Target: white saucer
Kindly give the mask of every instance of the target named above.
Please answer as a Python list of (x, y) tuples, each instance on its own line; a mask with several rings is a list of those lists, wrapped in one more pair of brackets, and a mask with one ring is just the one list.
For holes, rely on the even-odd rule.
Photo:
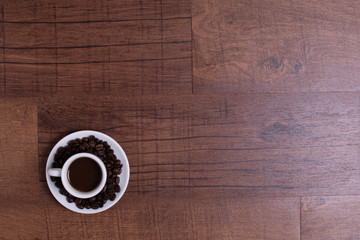
[[(47, 183), (51, 192), (57, 201), (65, 207), (70, 210), (78, 213), (89, 214), (98, 213), (107, 210), (118, 202), (125, 192), (128, 185), (130, 173), (130, 169), (128, 160), (126, 155), (124, 151), (118, 143), (112, 138), (105, 134), (95, 131), (87, 130), (72, 133), (66, 136), (59, 141), (54, 147), (50, 153), (47, 161), (46, 168), (46, 177)], [(90, 137), (88, 136), (93, 135), (101, 140), (109, 142), (108, 143), (114, 151), (114, 153), (123, 165), (122, 169), (122, 173), (119, 175), (120, 179), (120, 185), (121, 191), (118, 193), (116, 193), (116, 197), (114, 201), (107, 201), (102, 208), (94, 209), (80, 209), (76, 207), (75, 203), (68, 203), (64, 195), (60, 194), (59, 189), (55, 185), (55, 183), (51, 181), (50, 177), (47, 173), (49, 168), (51, 168), (52, 164), (54, 161), (54, 157), (58, 148), (62, 146), (66, 146), (69, 141), (77, 138)]]

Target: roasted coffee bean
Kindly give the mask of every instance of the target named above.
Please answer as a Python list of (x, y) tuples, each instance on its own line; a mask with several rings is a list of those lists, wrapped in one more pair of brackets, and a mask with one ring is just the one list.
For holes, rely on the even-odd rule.
[(60, 154), (64, 151), (64, 147), (60, 147), (57, 149), (57, 153), (61, 153)]
[(97, 201), (99, 201), (103, 198), (102, 197), (101, 195), (97, 195), (96, 198)]
[(89, 141), (94, 141), (95, 140), (95, 136), (94, 135), (90, 135), (92, 136), (89, 136)]
[(99, 204), (95, 203), (93, 203), (92, 205), (91, 203), (91, 208), (94, 209), (98, 209), (99, 208)]
[(93, 149), (96, 145), (97, 144), (93, 141), (90, 141), (89, 144)]
[(96, 201), (96, 197), (94, 197), (87, 199), (90, 201), (88, 202), (92, 202)]
[(58, 168), (62, 166), (58, 163), (56, 162), (55, 162), (53, 163), (52, 164), (53, 169), (54, 168)]
[(55, 181), (55, 186), (59, 188), (62, 188), (63, 186), (60, 179), (60, 182), (58, 178), (56, 182)]
[(102, 150), (98, 151), (97, 152), (99, 156), (102, 156), (106, 153)]
[(92, 205), (89, 204), (85, 205), (85, 207), (86, 209), (90, 209), (92, 207), (90, 206)]
[(73, 197), (69, 197), (68, 195), (67, 200), (70, 204), (71, 203), (74, 202), (74, 198)]
[(102, 199), (106, 200), (110, 199), (110, 195), (107, 193), (105, 193), (104, 196), (104, 198)]
[(103, 148), (105, 147), (101, 144), (97, 144), (95, 147), (95, 148), (97, 151), (105, 149)]
[(104, 204), (108, 201), (107, 200), (103, 199), (102, 202), (102, 204)]
[(121, 183), (120, 182), (120, 178), (118, 177), (116, 177), (115, 182), (117, 184)]
[(87, 153), (92, 153), (92, 150), (86, 150), (88, 151), (84, 151)]
[(112, 184), (109, 184), (107, 187), (107, 189), (114, 189), (116, 187)]
[(79, 204), (76, 203), (76, 205), (79, 209), (83, 209), (85, 207), (83, 205)]
[(87, 148), (85, 148), (84, 145), (80, 145), (79, 148), (82, 152), (83, 151)]
[(112, 194), (110, 197), (110, 199), (111, 201), (115, 200), (116, 196), (116, 194)]
[(112, 171), (112, 173), (116, 175), (119, 174), (120, 169), (118, 168), (114, 168)]
[(102, 192), (106, 192), (107, 188), (106, 184), (102, 190)]
[(108, 142), (106, 141), (104, 141), (103, 144), (105, 148), (108, 148), (109, 146)]
[(68, 142), (68, 146), (69, 144), (70, 146), (74, 144), (75, 142), (75, 140), (71, 140)]
[(54, 157), (55, 162), (57, 160), (61, 157), (61, 153), (57, 152)]
[(107, 192), (111, 195), (115, 193), (115, 189), (113, 187), (112, 189), (108, 189), (108, 191)]
[(106, 183), (109, 187), (111, 183), (112, 185), (113, 180), (110, 178), (109, 177), (106, 181)]
[(82, 140), (84, 142), (88, 142), (88, 138), (87, 137), (83, 137)]
[(107, 175), (110, 176), (112, 174), (112, 170), (110, 169), (107, 170)]
[(58, 162), (59, 164), (63, 165), (65, 161), (63, 160), (65, 159), (59, 159)]
[(114, 152), (112, 149), (108, 148), (107, 150), (106, 148), (106, 153), (109, 154), (113, 154)]
[(50, 178), (52, 182), (53, 180), (53, 182), (56, 181), (56, 177), (51, 176)]
[(95, 141), (97, 144), (100, 143), (100, 140), (96, 138)]
[(63, 195), (65, 195), (66, 190), (63, 188), (61, 188), (59, 192)]
[(121, 190), (119, 185), (115, 185), (115, 192), (120, 192), (120, 190)]
[(99, 205), (100, 208), (104, 206), (103, 205), (101, 202)]
[(106, 168), (110, 168), (112, 166), (111, 163), (108, 162), (105, 164)]
[(90, 151), (91, 147), (88, 142), (84, 142), (83, 145), (88, 151), (89, 149)]

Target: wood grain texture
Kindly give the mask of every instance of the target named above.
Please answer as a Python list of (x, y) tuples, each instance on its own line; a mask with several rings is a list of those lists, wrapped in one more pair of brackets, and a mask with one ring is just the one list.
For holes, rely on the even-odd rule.
[[(359, 165), (360, 113), (359, 85), (360, 35), (358, 12), (360, 2), (353, 0), (336, 1), (326, 0), (319, 2), (312, 0), (297, 1), (253, 0), (248, 1), (180, 0), (55, 0), (21, 1), (3, 0), (0, 5), (0, 98), (0, 130), (0, 239), (258, 239), (359, 239), (359, 219), (358, 215), (360, 183)], [(53, 198), (46, 184), (44, 172), (47, 157), (55, 143), (69, 133), (84, 129), (98, 130), (113, 137), (124, 149), (130, 161), (131, 175), (128, 189), (119, 203), (107, 211), (94, 215), (81, 215), (68, 211)]]
[(216, 0), (193, 0), (192, 4), (193, 54), (194, 91), (203, 93), (222, 92), (250, 93), (265, 92), (309, 92), (352, 91), (359, 90), (358, 77), (360, 70), (358, 63), (360, 59), (359, 22), (356, 12), (360, 7), (359, 1), (353, 0), (342, 1), (341, 4), (330, 0), (320, 2), (311, 0), (303, 1), (267, 1), (263, 0), (241, 1), (231, 0), (224, 3)]
[(16, 99), (0, 99), (0, 186), (0, 201), (17, 201), (27, 199), (28, 201), (37, 200), (39, 195), (38, 186), (39, 171), (38, 164), (37, 137), (37, 113), (36, 100), (32, 99), (14, 100)]
[(127, 192), (115, 206), (105, 212), (94, 215), (80, 215), (66, 210), (53, 199), (44, 182), (41, 188), (41, 197), (46, 214), (46, 218), (50, 239), (66, 239), (70, 238), (85, 239), (92, 237), (98, 239), (212, 239), (295, 239), (300, 239), (300, 198), (267, 199), (241, 198), (215, 198), (210, 194), (206, 194), (201, 197), (179, 197), (149, 196), (145, 194), (131, 193)]
[[(5, 47), (4, 28), (4, 24), (2, 21), (0, 24), (0, 47), (1, 45), (2, 49), (0, 49), (0, 90), (0, 96), (4, 96), (5, 95), (6, 83), (5, 78), (6, 74), (6, 70), (4, 62), (5, 62), (5, 57), (4, 59), (5, 54), (5, 50), (4, 45)], [(1, 13), (0, 11), (1, 20), (3, 20), (4, 19), (3, 6), (2, 4), (1, 6)]]
[(3, 82), (0, 93), (6, 96), (41, 96), (85, 94), (91, 93), (96, 94), (119, 95), (127, 95), (188, 93), (192, 93), (191, 58), (191, 31), (190, 2), (185, 0), (180, 2), (171, 0), (157, 1), (107, 1), (76, 1), (72, 2), (62, 1), (15, 2), (5, 1), (2, 6), (3, 12), (1, 31), (2, 40), (1, 62), (4, 66), (6, 74), (2, 74)]
[(318, 196), (316, 197), (307, 197), (302, 199), (301, 216), (301, 239), (305, 240), (309, 239), (314, 240), (318, 240), (353, 239), (359, 239), (360, 235), (359, 231), (360, 225), (360, 217), (358, 209), (360, 208), (360, 196)]
[[(40, 165), (44, 167), (47, 156), (54, 144), (68, 133), (81, 129), (95, 129), (110, 135), (122, 145), (128, 155), (132, 174), (128, 191), (132, 192), (184, 196), (191, 196), (211, 193), (215, 196), (243, 197), (248, 196), (272, 197), (297, 196), (316, 194), (354, 194), (359, 191), (358, 146), (359, 129), (358, 118), (358, 94), (325, 93), (319, 94), (248, 95), (229, 96), (215, 95), (197, 95), (146, 97), (133, 98), (123, 97), (95, 98), (54, 98), (41, 100), (39, 108), (39, 141)], [(44, 181), (44, 176), (40, 174), (40, 179)]]
[(37, 202), (26, 202), (0, 201), (0, 238), (5, 240), (18, 239), (49, 239), (47, 232), (47, 225), (43, 207)]
[[(84, 1), (82, 0), (75, 0), (70, 2), (66, 0), (50, 0), (48, 1), (41, 0), (34, 2), (28, 2), (4, 1), (4, 6), (7, 11), (7, 20), (11, 22), (55, 22), (54, 15), (56, 9), (56, 21), (63, 22), (116, 21), (137, 20), (148, 19), (161, 19), (161, 14), (165, 18), (189, 18), (191, 13), (189, 1), (165, 0), (160, 1), (152, 0), (101, 0), (103, 1), (93, 0)], [(34, 10), (36, 10), (36, 16), (34, 16)]]

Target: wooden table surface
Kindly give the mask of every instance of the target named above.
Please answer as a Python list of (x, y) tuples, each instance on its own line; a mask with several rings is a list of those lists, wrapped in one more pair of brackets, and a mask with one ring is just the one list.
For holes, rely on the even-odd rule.
[[(360, 239), (360, 94), (360, 1), (272, 0), (45, 0), (24, 1), (0, 0), (0, 239), (215, 239), (295, 239)], [(111, 136), (122, 145), (129, 158), (131, 173), (128, 189), (118, 204), (103, 213), (92, 215), (76, 214), (62, 207), (52, 196), (47, 186), (44, 173), (47, 156), (56, 142), (69, 133), (84, 129), (98, 130)]]

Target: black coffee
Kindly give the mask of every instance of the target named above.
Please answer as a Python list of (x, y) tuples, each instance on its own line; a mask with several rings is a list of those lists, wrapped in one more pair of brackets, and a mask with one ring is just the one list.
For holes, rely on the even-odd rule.
[(68, 180), (72, 186), (77, 190), (83, 192), (88, 192), (96, 188), (100, 184), (102, 177), (102, 172), (100, 167), (93, 159), (84, 157), (78, 159), (71, 163), (68, 170)]

